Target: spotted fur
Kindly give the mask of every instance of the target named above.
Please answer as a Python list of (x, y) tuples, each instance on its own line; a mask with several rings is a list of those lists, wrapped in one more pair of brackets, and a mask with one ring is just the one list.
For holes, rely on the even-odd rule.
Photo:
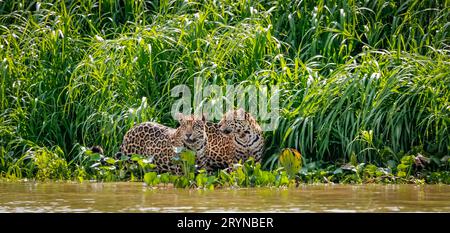
[(233, 138), (229, 135), (225, 134), (219, 130), (219, 126), (216, 124), (211, 122), (207, 122), (204, 118), (200, 119), (196, 118), (190, 118), (193, 122), (192, 124), (198, 126), (194, 128), (194, 135), (201, 135), (201, 138), (195, 143), (191, 143), (185, 140), (184, 139), (184, 144), (187, 148), (195, 151), (197, 158), (197, 163), (200, 169), (205, 168), (209, 173), (218, 169), (223, 169), (229, 167), (233, 164), (234, 150)]
[(176, 156), (175, 147), (184, 147), (184, 142), (187, 141), (190, 143), (198, 143), (203, 138), (195, 133), (199, 130), (193, 131), (198, 127), (193, 125), (194, 121), (186, 120), (185, 116), (179, 118), (180, 126), (176, 129), (152, 122), (147, 122), (139, 124), (131, 128), (125, 135), (122, 144), (120, 148), (120, 152), (126, 155), (137, 154), (148, 156), (153, 156), (153, 162), (156, 166), (155, 170), (160, 173), (169, 172), (177, 174), (181, 173), (181, 167), (172, 159)]
[(226, 134), (232, 135), (235, 150), (235, 154), (234, 161), (237, 162), (240, 160), (245, 161), (250, 157), (254, 157), (255, 161), (260, 162), (263, 154), (264, 148), (264, 140), (263, 133), (261, 128), (253, 117), (250, 113), (246, 112), (242, 109), (233, 110), (226, 113), (218, 124), (220, 131)]
[(218, 124), (206, 121), (204, 117), (200, 118), (191, 116), (178, 115), (180, 126), (176, 129), (171, 128), (155, 123), (147, 122), (136, 126), (129, 130), (126, 134), (120, 151), (125, 154), (138, 154), (154, 156), (154, 162), (157, 166), (157, 172), (170, 172), (179, 173), (181, 169), (172, 159), (175, 155), (174, 147), (185, 147), (196, 152), (198, 168), (204, 168), (210, 172), (219, 169), (227, 168), (240, 161), (244, 161), (253, 156), (257, 162), (261, 160), (264, 147), (264, 140), (262, 131), (254, 118), (248, 113), (239, 108), (239, 110), (228, 112)]

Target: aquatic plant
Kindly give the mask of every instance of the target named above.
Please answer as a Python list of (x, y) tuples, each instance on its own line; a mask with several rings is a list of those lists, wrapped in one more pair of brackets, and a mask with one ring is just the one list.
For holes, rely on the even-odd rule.
[(295, 176), (300, 170), (302, 165), (301, 154), (296, 150), (291, 148), (287, 148), (282, 151), (279, 158), (279, 166), (281, 166), (287, 173), (291, 178), (295, 177)]
[(34, 161), (37, 170), (36, 177), (37, 180), (65, 180), (71, 178), (71, 174), (66, 161), (63, 157), (64, 155), (62, 151), (59, 147), (57, 147), (52, 151), (45, 148), (39, 148), (35, 150), (31, 150), (28, 152), (30, 156)]

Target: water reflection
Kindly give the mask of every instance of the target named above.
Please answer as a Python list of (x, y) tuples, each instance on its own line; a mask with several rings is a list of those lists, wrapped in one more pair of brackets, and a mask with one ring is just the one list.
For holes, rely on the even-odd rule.
[(305, 185), (292, 189), (263, 188), (235, 189), (197, 190), (193, 189), (153, 188), (147, 187), (142, 183), (29, 183), (0, 183), (0, 212), (261, 212), (400, 212), (450, 212), (450, 185), (423, 185), (419, 186), (411, 185)]

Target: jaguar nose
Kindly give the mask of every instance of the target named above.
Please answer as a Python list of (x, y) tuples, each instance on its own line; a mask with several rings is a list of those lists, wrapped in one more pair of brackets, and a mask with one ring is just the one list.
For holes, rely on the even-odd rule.
[(192, 134), (186, 134), (186, 138), (189, 139), (191, 139)]
[(228, 127), (223, 127), (225, 128), (221, 128), (221, 131), (226, 134), (228, 134), (232, 132), (232, 130)]

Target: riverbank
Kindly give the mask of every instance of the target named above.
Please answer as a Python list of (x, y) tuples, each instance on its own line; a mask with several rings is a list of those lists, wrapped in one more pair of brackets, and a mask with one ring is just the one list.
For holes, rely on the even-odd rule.
[[(448, 1), (338, 0), (197, 1), (193, 0), (136, 1), (66, 1), (45, 0), (41, 1), (0, 1), (0, 177), (9, 180), (31, 179), (50, 180), (144, 181), (150, 184), (171, 183), (178, 187), (267, 186), (287, 186), (302, 183), (449, 183), (450, 129), (450, 45), (449, 26), (450, 8)], [(268, 123), (259, 106), (270, 106), (279, 124), (271, 130), (264, 132), (265, 150), (261, 166), (248, 164), (230, 171), (209, 175), (190, 169), (179, 177), (153, 173), (150, 159), (136, 157), (114, 158), (127, 131), (136, 124), (151, 121), (175, 128), (178, 124), (171, 112), (181, 99), (173, 95), (176, 86), (192, 94), (184, 102), (194, 109), (200, 102), (220, 105), (230, 101), (227, 96), (212, 93), (212, 89), (226, 93), (229, 86), (268, 94), (258, 96), (258, 124)], [(286, 148), (294, 148), (302, 154), (302, 163), (280, 165), (280, 153)], [(106, 154), (103, 158), (87, 149), (99, 144)], [(235, 94), (244, 97), (255, 95), (243, 91)], [(244, 102), (253, 103), (249, 97)]]
[(328, 183), (333, 184), (450, 184), (449, 160), (440, 160), (430, 159), (420, 154), (416, 156), (412, 155), (404, 155), (400, 161), (390, 161), (386, 167), (368, 163), (360, 163), (355, 160), (345, 163), (336, 163), (315, 161), (309, 162), (293, 149), (285, 149), (280, 155), (279, 163), (274, 165), (274, 169), (263, 169), (261, 163), (256, 162), (252, 159), (236, 164), (231, 168), (220, 170), (209, 174), (204, 170), (198, 170), (195, 164), (195, 153), (188, 151), (183, 151), (176, 159), (183, 172), (177, 175), (168, 173), (159, 174), (152, 169), (156, 167), (149, 157), (137, 155), (126, 156), (116, 159), (88, 151), (84, 154), (79, 163), (69, 165), (65, 160), (45, 151), (33, 155), (25, 161), (28, 166), (24, 177), (22, 167), (12, 167), (6, 172), (0, 173), (0, 179), (13, 182), (26, 180), (39, 181), (70, 181), (81, 182), (85, 181), (104, 182), (116, 182), (120, 181), (143, 182), (150, 186), (162, 186), (171, 185), (176, 188), (209, 189), (225, 188), (230, 187), (236, 188), (253, 187), (297, 187), (304, 184)]

